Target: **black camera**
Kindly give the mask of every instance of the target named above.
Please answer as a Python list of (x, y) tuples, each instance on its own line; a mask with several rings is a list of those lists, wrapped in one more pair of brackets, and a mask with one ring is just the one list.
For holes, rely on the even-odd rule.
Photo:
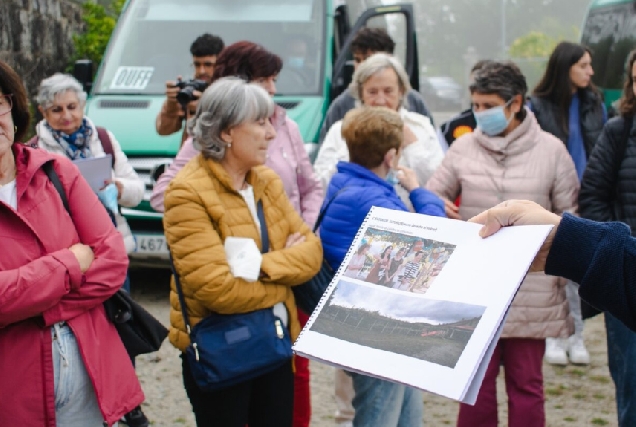
[(203, 92), (208, 87), (209, 83), (203, 80), (192, 79), (184, 81), (182, 80), (177, 80), (175, 86), (181, 90), (177, 93), (176, 98), (179, 103), (185, 111), (188, 103), (198, 98), (194, 95), (194, 91)]

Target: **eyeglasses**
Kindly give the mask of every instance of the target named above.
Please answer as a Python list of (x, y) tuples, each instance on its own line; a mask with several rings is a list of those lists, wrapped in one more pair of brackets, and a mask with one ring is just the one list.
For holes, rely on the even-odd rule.
[(8, 113), (12, 110), (12, 94), (7, 94), (9, 95), (0, 95), (0, 116), (4, 115)]

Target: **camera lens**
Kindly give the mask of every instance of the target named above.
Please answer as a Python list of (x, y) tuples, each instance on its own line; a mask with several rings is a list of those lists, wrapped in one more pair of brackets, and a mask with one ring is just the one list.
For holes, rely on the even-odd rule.
[(182, 105), (186, 105), (191, 101), (195, 99), (195, 97), (193, 93), (195, 89), (191, 86), (188, 86), (178, 92), (176, 98), (178, 102)]

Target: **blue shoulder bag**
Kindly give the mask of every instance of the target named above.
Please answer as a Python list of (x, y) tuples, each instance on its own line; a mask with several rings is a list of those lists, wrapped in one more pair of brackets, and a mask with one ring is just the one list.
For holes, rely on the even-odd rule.
[[(196, 383), (201, 390), (211, 392), (247, 381), (274, 370), (289, 362), (292, 356), (291, 340), (288, 328), (284, 326), (281, 319), (274, 315), (272, 308), (263, 309), (241, 314), (223, 314), (213, 313), (206, 317), (193, 327), (191, 327), (181, 284), (171, 256), (171, 264), (184, 322), (190, 338), (190, 344), (184, 353)], [(257, 205), (258, 216), (261, 224), (262, 253), (269, 252), (269, 238), (261, 200)]]

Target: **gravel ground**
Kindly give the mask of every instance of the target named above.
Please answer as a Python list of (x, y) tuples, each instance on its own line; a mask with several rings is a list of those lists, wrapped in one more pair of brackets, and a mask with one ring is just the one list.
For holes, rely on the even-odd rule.
[[(555, 367), (545, 364), (544, 368), (548, 427), (579, 426), (617, 426), (613, 384), (608, 371), (604, 328), (602, 315), (587, 322), (585, 332), (586, 342), (592, 358), (591, 366)], [(154, 426), (161, 427), (184, 426), (195, 427), (194, 418), (182, 384), (179, 352), (166, 341), (158, 353), (140, 356), (137, 360), (137, 371), (146, 395), (146, 401), (142, 407)], [(168, 275), (166, 271), (156, 270), (133, 270), (133, 296), (164, 323), (168, 324)], [(335, 407), (333, 399), (333, 368), (319, 363), (311, 363), (311, 385), (313, 412), (311, 427), (330, 427), (334, 425), (333, 418)], [(424, 392), (425, 412), (425, 426), (454, 425), (458, 407), (456, 402)], [(507, 425), (504, 385), (500, 377), (499, 388), (500, 418), (503, 425)]]

